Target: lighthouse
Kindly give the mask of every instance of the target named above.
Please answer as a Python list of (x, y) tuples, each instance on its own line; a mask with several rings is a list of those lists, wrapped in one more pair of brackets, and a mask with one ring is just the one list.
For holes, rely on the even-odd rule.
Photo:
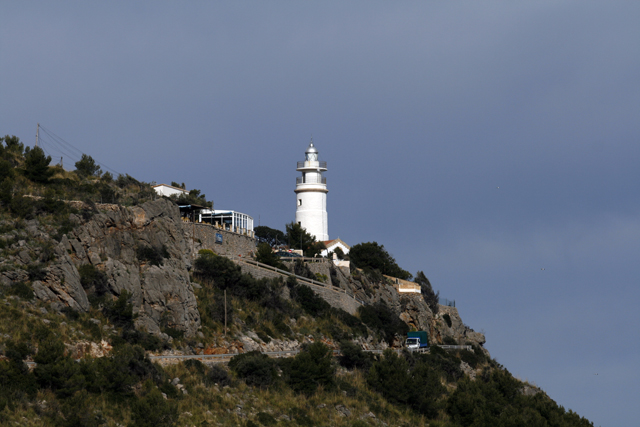
[(327, 170), (326, 163), (318, 161), (318, 151), (315, 147), (312, 139), (305, 153), (305, 160), (297, 162), (297, 171), (301, 171), (302, 176), (296, 178), (296, 222), (302, 226), (308, 233), (315, 237), (317, 241), (325, 241), (329, 240), (328, 233), (328, 218), (326, 206), (326, 196), (328, 192), (326, 182), (326, 178), (322, 176), (323, 172)]

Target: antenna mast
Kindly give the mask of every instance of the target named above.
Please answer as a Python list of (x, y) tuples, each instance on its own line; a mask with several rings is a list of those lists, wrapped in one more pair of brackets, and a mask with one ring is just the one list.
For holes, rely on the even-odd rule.
[(35, 147), (38, 147), (39, 133), (39, 122), (37, 125), (37, 129), (36, 138)]

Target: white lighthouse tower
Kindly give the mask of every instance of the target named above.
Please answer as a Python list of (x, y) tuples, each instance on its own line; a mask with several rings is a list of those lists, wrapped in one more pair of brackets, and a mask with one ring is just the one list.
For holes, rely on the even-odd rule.
[(310, 144), (305, 153), (305, 160), (297, 163), (297, 171), (302, 172), (302, 177), (297, 177), (295, 190), (296, 196), (296, 222), (306, 229), (307, 232), (315, 237), (317, 241), (325, 241), (329, 240), (328, 233), (328, 218), (326, 206), (326, 196), (328, 192), (326, 184), (326, 179), (322, 175), (323, 171), (327, 171), (326, 162), (318, 162), (318, 152), (311, 139)]

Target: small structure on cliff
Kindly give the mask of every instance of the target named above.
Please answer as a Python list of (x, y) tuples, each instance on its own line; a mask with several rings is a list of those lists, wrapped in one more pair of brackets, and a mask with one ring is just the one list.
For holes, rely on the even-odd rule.
[(338, 237), (337, 239), (329, 240), (323, 242), (326, 248), (321, 252), (321, 256), (326, 257), (330, 252), (334, 252), (338, 247), (345, 255), (349, 253), (350, 249), (350, 246), (340, 239)]
[(190, 193), (186, 189), (164, 184), (161, 184), (152, 186), (158, 195), (168, 197), (174, 194), (178, 196), (183, 195), (187, 195)]
[(254, 221), (252, 217), (243, 213), (231, 210), (217, 210), (203, 209), (199, 215), (199, 222), (210, 223), (226, 230), (238, 233), (253, 235), (254, 227)]

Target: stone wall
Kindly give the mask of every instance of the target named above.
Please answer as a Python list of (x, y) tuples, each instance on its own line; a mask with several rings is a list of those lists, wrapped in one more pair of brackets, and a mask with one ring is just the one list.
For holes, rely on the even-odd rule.
[[(199, 249), (210, 249), (216, 254), (231, 258), (243, 257), (244, 258), (252, 258), (256, 250), (256, 239), (249, 236), (220, 229), (208, 224), (198, 223), (184, 223), (183, 227), (187, 240), (192, 244), (194, 251), (196, 257)], [(222, 235), (222, 243), (216, 243), (215, 238), (216, 233)]]
[[(334, 289), (312, 284), (305, 281), (298, 280), (298, 283), (302, 285), (308, 286), (318, 295), (326, 301), (333, 307), (342, 309), (351, 314), (355, 314), (360, 304), (348, 294), (340, 292), (340, 290)], [(247, 273), (258, 279), (263, 278), (274, 278), (281, 277), (286, 280), (286, 275), (281, 273), (242, 262), (238, 262), (238, 264), (244, 273)]]
[[(313, 261), (308, 261), (311, 259), (307, 258), (305, 263), (312, 273), (325, 275), (327, 278), (326, 283), (332, 286), (341, 287), (339, 283), (333, 283), (331, 278), (331, 274), (330, 270), (331, 266), (331, 261), (326, 259), (321, 258), (317, 259), (313, 259)], [(292, 272), (294, 268), (295, 261), (293, 260), (283, 260), (283, 264), (287, 266)], [(313, 280), (321, 281), (317, 279)]]

